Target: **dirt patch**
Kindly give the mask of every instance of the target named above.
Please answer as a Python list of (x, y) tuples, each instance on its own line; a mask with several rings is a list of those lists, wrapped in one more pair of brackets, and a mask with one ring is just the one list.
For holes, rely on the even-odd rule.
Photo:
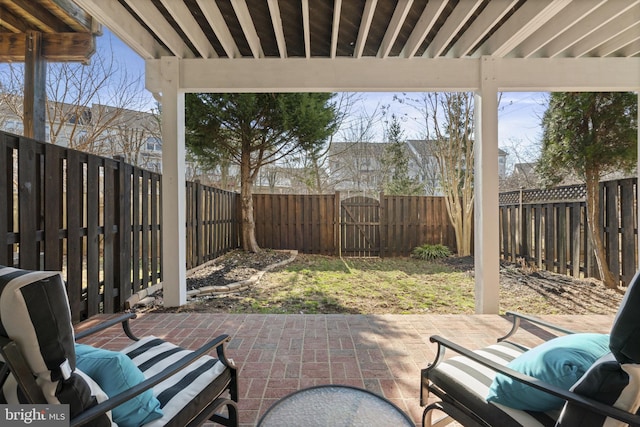
[[(530, 267), (501, 261), (500, 270), (501, 306), (508, 310), (544, 314), (615, 314), (623, 296), (624, 289), (615, 290), (604, 287), (601, 281), (594, 279), (576, 279), (572, 277)], [(474, 268), (474, 257), (450, 257), (440, 262), (461, 271), (467, 271), (472, 275)]]
[(287, 260), (291, 256), (288, 252), (284, 252), (269, 250), (263, 250), (257, 253), (253, 253), (237, 250), (228, 253), (220, 257), (209, 264), (193, 272), (187, 279), (187, 290), (192, 290), (201, 288), (207, 286), (222, 286), (249, 279), (254, 275), (272, 265)]
[[(592, 279), (577, 279), (567, 276), (502, 262), (500, 272), (500, 310), (518, 311), (531, 314), (614, 314), (622, 299), (622, 292), (605, 288), (600, 281)], [(276, 275), (288, 267), (280, 267), (265, 274), (260, 282), (243, 291), (196, 297), (186, 305), (178, 308), (153, 307), (153, 311), (170, 312), (223, 312), (242, 313), (263, 312), (264, 307), (255, 301), (263, 301), (276, 297), (283, 285), (282, 276)], [(187, 280), (188, 289), (192, 290), (206, 286), (222, 286), (247, 279), (270, 266), (291, 257), (287, 252), (263, 251), (256, 254), (234, 251), (220, 258), (213, 263), (193, 273)], [(315, 303), (312, 313), (369, 313), (370, 309), (353, 300), (353, 304), (338, 304), (325, 296), (315, 301), (313, 292), (303, 290), (298, 300)], [(439, 262), (446, 271), (465, 276), (469, 295), (473, 296), (474, 257), (450, 257)], [(392, 299), (388, 297), (382, 310), (389, 313), (412, 313), (421, 314), (425, 311), (390, 306)], [(299, 255), (294, 263), (303, 264), (306, 270), (312, 265), (322, 262), (323, 258), (311, 255)], [(371, 269), (383, 271), (394, 261), (374, 259), (369, 261)], [(458, 313), (457, 307), (430, 308), (429, 313)], [(278, 303), (283, 312), (290, 312), (286, 304)], [(295, 301), (297, 308), (301, 301)], [(289, 301), (292, 308), (295, 302)]]

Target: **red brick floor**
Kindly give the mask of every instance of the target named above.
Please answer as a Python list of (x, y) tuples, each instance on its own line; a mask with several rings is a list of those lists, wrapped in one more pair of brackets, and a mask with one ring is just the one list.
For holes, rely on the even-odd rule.
[[(477, 348), (492, 343), (510, 329), (510, 321), (503, 316), (493, 315), (254, 315), (181, 313), (177, 314), (140, 314), (138, 319), (132, 321), (132, 329), (137, 336), (154, 335), (188, 348), (195, 348), (218, 334), (229, 334), (232, 338), (226, 351), (239, 367), (239, 402), (240, 422), (242, 426), (255, 426), (260, 416), (275, 402), (291, 392), (310, 386), (325, 384), (345, 384), (364, 388), (384, 396), (412, 417), (418, 426), (421, 422), (422, 409), (419, 405), (419, 384), (420, 372), (435, 356), (435, 346), (429, 342), (429, 336), (436, 334), (453, 340), (469, 348)], [(593, 315), (585, 316), (541, 316), (545, 320), (579, 331), (608, 332), (614, 316)], [(117, 326), (98, 335), (85, 339), (85, 343), (118, 350), (130, 342)], [(518, 342), (528, 345), (535, 345), (549, 335), (535, 327), (518, 333)], [(97, 318), (83, 323), (80, 327), (90, 324)]]

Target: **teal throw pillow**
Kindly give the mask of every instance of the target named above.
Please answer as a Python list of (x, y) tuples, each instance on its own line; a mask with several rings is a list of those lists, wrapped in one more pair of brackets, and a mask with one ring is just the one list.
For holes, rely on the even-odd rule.
[[(76, 366), (95, 381), (110, 398), (140, 383), (145, 380), (144, 375), (128, 356), (122, 353), (93, 347), (88, 345), (75, 344), (76, 356)], [(148, 390), (143, 393), (113, 409), (112, 414), (113, 420), (120, 427), (136, 427), (162, 417), (163, 413), (160, 408), (160, 403), (153, 395), (152, 390)]]
[[(522, 354), (507, 365), (511, 369), (564, 389), (569, 390), (598, 359), (609, 352), (609, 336), (604, 334), (585, 333), (562, 336), (548, 341)], [(501, 404), (516, 409), (543, 412), (561, 408), (564, 403), (562, 399), (533, 388), (501, 374), (497, 374), (490, 387), (487, 401)]]

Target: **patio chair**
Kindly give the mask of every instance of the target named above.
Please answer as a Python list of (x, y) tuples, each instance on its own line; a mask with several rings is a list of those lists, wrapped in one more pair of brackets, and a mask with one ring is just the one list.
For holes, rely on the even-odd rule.
[[(521, 314), (506, 312), (513, 322), (511, 330), (494, 344), (482, 349), (472, 351), (439, 336), (431, 336), (430, 341), (437, 344), (437, 358), (421, 371), (421, 406), (425, 406), (422, 422), (424, 426), (443, 426), (455, 421), (465, 426), (545, 426), (574, 427), (640, 425), (640, 417), (637, 413), (640, 403), (640, 286), (640, 274), (636, 273), (617, 312), (610, 334), (582, 334)], [(559, 336), (531, 349), (511, 341), (522, 321), (530, 322), (535, 327), (560, 332)], [(452, 357), (445, 359), (446, 350), (453, 351)], [(430, 395), (436, 401), (428, 402)]]
[[(237, 402), (238, 396), (236, 367), (225, 355), (224, 344), (229, 341), (228, 335), (221, 335), (194, 351), (183, 349), (156, 337), (137, 338), (130, 329), (129, 320), (137, 316), (132, 313), (123, 314), (74, 335), (64, 283), (59, 273), (37, 271), (33, 272), (0, 266), (0, 352), (4, 363), (0, 363), (0, 403), (19, 404), (69, 404), (70, 426), (88, 425), (97, 426), (196, 426), (211, 421), (227, 426), (238, 426)], [(97, 332), (120, 324), (133, 343), (119, 352), (111, 351), (76, 343), (80, 339)], [(217, 358), (207, 355), (215, 349)]]

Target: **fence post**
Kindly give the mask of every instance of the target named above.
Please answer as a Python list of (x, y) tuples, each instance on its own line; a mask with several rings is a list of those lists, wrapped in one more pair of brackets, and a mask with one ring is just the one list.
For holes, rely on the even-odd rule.
[(40, 212), (37, 195), (38, 177), (37, 177), (39, 158), (36, 152), (36, 144), (34, 140), (22, 137), (20, 141), (18, 149), (18, 188), (19, 218), (19, 267), (23, 269), (35, 270), (39, 269), (39, 257), (36, 233), (39, 227), (39, 216)]
[(203, 219), (203, 194), (202, 185), (199, 180), (195, 180), (195, 185), (193, 197), (193, 210), (194, 230), (193, 243), (195, 246), (195, 265), (200, 265), (204, 262), (203, 247), (204, 230)]
[(378, 217), (379, 224), (378, 228), (379, 244), (379, 254), (380, 258), (384, 258), (386, 254), (387, 242), (386, 238), (387, 234), (387, 223), (388, 219), (384, 207), (386, 204), (384, 203), (385, 199), (385, 195), (382, 190), (379, 194), (379, 219)]
[(341, 223), (341, 213), (340, 192), (336, 190), (334, 197), (334, 234), (336, 241), (336, 255), (341, 258), (342, 252)]
[(115, 250), (118, 256), (114, 258), (116, 275), (114, 279), (114, 287), (118, 288), (117, 310), (124, 310), (124, 301), (132, 295), (131, 269), (132, 267), (131, 236), (132, 231), (131, 224), (131, 177), (132, 173), (131, 166), (126, 163), (123, 156), (115, 156), (114, 158), (117, 162), (118, 171), (117, 176), (117, 182), (115, 186), (116, 195), (115, 198), (116, 203), (115, 212), (117, 212), (117, 237), (115, 240)]

